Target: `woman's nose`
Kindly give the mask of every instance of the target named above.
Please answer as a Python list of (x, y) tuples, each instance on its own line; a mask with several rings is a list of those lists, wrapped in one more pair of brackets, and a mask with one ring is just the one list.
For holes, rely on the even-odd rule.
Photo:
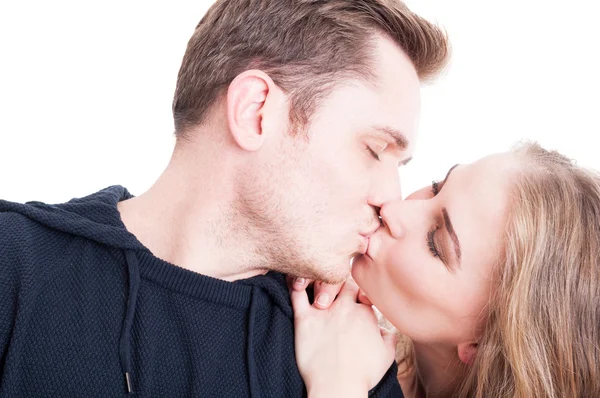
[(380, 210), (380, 215), (384, 224), (388, 229), (393, 238), (397, 239), (401, 238), (404, 234), (403, 228), (401, 222), (402, 200), (398, 199), (398, 200), (391, 201), (383, 204)]

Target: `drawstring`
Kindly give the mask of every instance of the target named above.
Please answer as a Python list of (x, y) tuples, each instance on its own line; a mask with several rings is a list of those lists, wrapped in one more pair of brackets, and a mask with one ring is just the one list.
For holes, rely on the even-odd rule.
[[(119, 353), (122, 370), (126, 381), (127, 393), (132, 393), (133, 391), (131, 380), (131, 357), (130, 336), (135, 310), (140, 282), (139, 262), (134, 250), (128, 250), (125, 252), (128, 269), (128, 278), (129, 282), (126, 314), (123, 322), (120, 340)], [(248, 320), (247, 353), (247, 361), (249, 376), (249, 380), (250, 394), (251, 398), (260, 398), (260, 391), (254, 356), (254, 348), (253, 343), (257, 304), (258, 297), (257, 293), (259, 289), (253, 285), (251, 296)]]
[(256, 372), (254, 353), (253, 340), (255, 319), (256, 315), (257, 287), (253, 285), (250, 306), (250, 311), (248, 319), (247, 353), (247, 362), (249, 374), (250, 398), (258, 398), (260, 397), (258, 380)]
[(119, 353), (122, 370), (124, 374), (128, 393), (132, 393), (132, 388), (130, 376), (131, 372), (130, 362), (131, 358), (130, 339), (130, 332), (133, 321), (140, 281), (139, 264), (136, 254), (132, 249), (125, 252), (128, 269), (128, 277), (129, 283), (126, 313), (121, 332), (120, 341)]

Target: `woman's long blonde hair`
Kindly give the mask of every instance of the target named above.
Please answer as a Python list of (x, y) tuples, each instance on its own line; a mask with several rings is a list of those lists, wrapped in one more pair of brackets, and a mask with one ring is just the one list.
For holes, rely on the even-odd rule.
[[(474, 363), (468, 370), (455, 397), (517, 397), (521, 398), (564, 397), (600, 397), (600, 174), (580, 167), (559, 153), (545, 150), (536, 144), (529, 143), (518, 146), (515, 152), (523, 165), (512, 181), (511, 202), (505, 238), (504, 256), (498, 263), (493, 276), (495, 288), (486, 310), (488, 317), (486, 327), (478, 343), (478, 352)], [(408, 353), (402, 360), (409, 365), (414, 362)]]

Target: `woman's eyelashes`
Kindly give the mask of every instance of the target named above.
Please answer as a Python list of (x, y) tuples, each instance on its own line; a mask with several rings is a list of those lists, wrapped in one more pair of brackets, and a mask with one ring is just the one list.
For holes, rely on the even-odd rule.
[[(426, 242), (430, 252), (432, 256), (438, 258), (446, 265), (446, 261), (442, 251), (438, 247), (435, 241), (436, 231), (440, 230), (440, 226), (436, 224), (427, 234)], [(432, 181), (431, 188), (431, 192), (434, 197), (439, 194), (443, 184), (437, 181)]]
[(441, 229), (437, 224), (434, 228), (427, 233), (427, 245), (432, 256), (439, 259), (448, 269), (448, 263), (445, 255), (444, 254), (444, 250), (440, 250), (438, 246), (435, 241), (436, 233)]
[(431, 185), (431, 191), (434, 197), (435, 196), (439, 193), (439, 182), (434, 180)]
[(434, 228), (427, 233), (427, 244), (429, 248), (430, 253), (435, 257), (440, 257), (440, 254), (435, 243), (435, 234), (439, 229), (438, 225), (434, 227)]

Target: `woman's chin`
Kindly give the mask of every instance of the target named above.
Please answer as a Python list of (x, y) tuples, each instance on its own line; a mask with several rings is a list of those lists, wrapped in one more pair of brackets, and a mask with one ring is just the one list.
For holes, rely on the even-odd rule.
[(356, 256), (355, 256), (352, 263), (352, 269), (356, 268), (354, 267), (359, 267), (365, 265), (368, 261), (372, 261), (372, 259), (366, 254), (360, 254)]
[(353, 279), (360, 285), (360, 281), (364, 279), (362, 277), (364, 272), (368, 272), (368, 268), (373, 261), (368, 255), (364, 254), (363, 255), (359, 255), (355, 257), (352, 264), (351, 273)]

